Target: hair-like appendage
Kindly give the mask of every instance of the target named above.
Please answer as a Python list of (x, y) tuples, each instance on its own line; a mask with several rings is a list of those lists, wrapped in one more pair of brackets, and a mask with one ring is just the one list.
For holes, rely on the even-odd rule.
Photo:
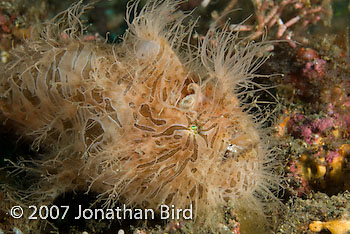
[(106, 207), (113, 207), (118, 201), (135, 207), (158, 209), (162, 203), (184, 209), (193, 206), (196, 228), (218, 229), (216, 222), (224, 222), (224, 207), (231, 200), (239, 215), (242, 233), (249, 233), (252, 222), (262, 231), (266, 231), (267, 227), (265, 208), (270, 204), (266, 200), (276, 200), (273, 193), (278, 187), (280, 177), (274, 171), (274, 156), (265, 139), (264, 131), (251, 113), (247, 113), (237, 93), (241, 86), (249, 85), (256, 69), (267, 59), (261, 56), (265, 43), (242, 42), (234, 32), (211, 30), (193, 51), (189, 42), (194, 25), (184, 26), (183, 21), (187, 16), (176, 10), (179, 2), (169, 0), (159, 1), (149, 1), (137, 14), (138, 0), (128, 6), (126, 20), (129, 26), (122, 43), (113, 45), (83, 40), (84, 27), (79, 18), (86, 8), (79, 2), (45, 25), (39, 37), (33, 37), (22, 47), (17, 48), (13, 52), (17, 57), (0, 78), (0, 110), (5, 117), (17, 123), (19, 133), (32, 141), (34, 149), (41, 147), (46, 150), (41, 159), (33, 161), (34, 166), (27, 170), (39, 173), (41, 178), (35, 188), (41, 200), (51, 201), (60, 194), (70, 190), (99, 193), (99, 200), (105, 200)]

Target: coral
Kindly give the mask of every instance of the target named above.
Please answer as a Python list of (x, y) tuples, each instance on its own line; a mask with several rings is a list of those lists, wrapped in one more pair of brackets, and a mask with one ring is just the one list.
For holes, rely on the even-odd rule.
[[(249, 37), (253, 40), (262, 36), (265, 30), (271, 30), (277, 39), (286, 39), (291, 47), (296, 47), (295, 38), (293, 38), (298, 30), (297, 30), (296, 24), (301, 29), (305, 30), (309, 24), (315, 24), (321, 20), (325, 25), (329, 25), (332, 17), (332, 9), (329, 0), (318, 1), (298, 0), (283, 0), (279, 1), (273, 0), (252, 0), (252, 4), (254, 5), (255, 15), (255, 21), (252, 25), (245, 23), (244, 24), (232, 25), (233, 30), (240, 31), (247, 31), (251, 33)], [(231, 0), (223, 14), (224, 15), (234, 8), (238, 1), (239, 0)]]
[[(34, 25), (36, 23), (42, 18), (45, 13), (46, 6), (45, 2), (39, 2), (39, 1), (30, 3), (21, 0), (19, 1), (0, 1), (0, 42), (1, 62), (5, 63), (9, 60), (9, 56), (8, 51), (14, 46), (22, 43), (25, 39), (30, 37), (31, 30), (32, 30), (30, 25)], [(24, 8), (26, 11), (21, 10)]]
[(303, 71), (304, 76), (310, 79), (315, 79), (319, 78), (319, 79), (324, 77), (326, 68), (325, 70), (326, 61), (322, 59), (315, 58), (313, 61), (309, 62), (307, 62)]
[(347, 181), (348, 175), (348, 170), (347, 172), (349, 153), (349, 145), (336, 143), (337, 141), (344, 142), (341, 137), (340, 130), (344, 124), (344, 120), (337, 115), (337, 117), (329, 116), (313, 118), (309, 114), (309, 118), (301, 114), (295, 114), (288, 118), (287, 128), (289, 134), (295, 138), (304, 142), (305, 149), (300, 150), (293, 155), (301, 154), (295, 157), (290, 160), (288, 169), (291, 176), (298, 181), (301, 186), (297, 190), (299, 195), (310, 192), (310, 186), (314, 189), (324, 191), (326, 190), (331, 193), (341, 190), (345, 190), (349, 186)]
[(335, 120), (330, 117), (320, 117), (316, 119), (308, 119), (305, 115), (297, 113), (297, 114), (291, 116), (288, 121), (287, 125), (288, 133), (292, 135), (293, 137), (303, 139), (306, 143), (310, 144), (316, 144), (320, 139), (320, 137), (326, 135), (331, 128), (335, 127)]
[(323, 230), (323, 229), (327, 229), (333, 234), (345, 234), (349, 232), (350, 232), (350, 220), (345, 220), (339, 219), (341, 220), (334, 220), (326, 222), (316, 221), (312, 222), (309, 226), (309, 229), (314, 232), (319, 232)]
[[(282, 79), (278, 80), (278, 85), (281, 85), (277, 92), (283, 101), (280, 119), (275, 136), (280, 140), (284, 153), (289, 156), (286, 160), (288, 178), (291, 182), (290, 192), (299, 196), (303, 196), (313, 190), (325, 192), (330, 195), (342, 192), (349, 188), (348, 177), (349, 155), (343, 151), (349, 143), (349, 84), (348, 80), (349, 74), (349, 68), (346, 64), (344, 55), (347, 50), (338, 46), (343, 44), (327, 37), (314, 39), (314, 44), (309, 47), (301, 47), (297, 49), (290, 48), (288, 52), (282, 51), (289, 57), (283, 64), (290, 64), (275, 72), (281, 72), (286, 74)], [(331, 44), (337, 46), (337, 53), (330, 49)]]
[(210, 30), (194, 49), (189, 43), (193, 26), (184, 26), (182, 22), (186, 16), (176, 11), (177, 3), (166, 1), (149, 1), (139, 14), (135, 14), (138, 2), (129, 6), (126, 17), (129, 28), (120, 44), (112, 45), (84, 38), (84, 27), (79, 18), (90, 5), (83, 7), (78, 3), (56, 17), (45, 26), (42, 32), (34, 33), (24, 45), (10, 52), (14, 57), (0, 80), (0, 108), (4, 116), (15, 123), (20, 134), (33, 142), (33, 148), (42, 151), (42, 158), (24, 164), (29, 173), (37, 173), (40, 180), (28, 194), (39, 202), (53, 200), (59, 195), (68, 191), (96, 192), (107, 207), (112, 207), (119, 201), (131, 206), (156, 209), (162, 204), (174, 205), (178, 208), (187, 208), (193, 205), (196, 222), (205, 226), (223, 217), (222, 207), (230, 200), (234, 202), (240, 225), (240, 230), (245, 233), (254, 232), (268, 225), (265, 221), (266, 201), (276, 201), (273, 192), (278, 190), (280, 176), (273, 171), (277, 160), (263, 137), (268, 133), (260, 127), (259, 112), (254, 116), (249, 113), (255, 102), (249, 104), (240, 93), (255, 84), (251, 81), (256, 70), (267, 58), (260, 54), (267, 43), (241, 42), (233, 32)]
[(332, 194), (348, 189), (348, 184), (347, 180), (348, 174), (348, 154), (346, 150), (349, 140), (348, 95), (347, 80), (348, 72), (341, 72), (342, 68), (336, 67), (332, 59), (324, 57), (311, 48), (301, 48), (297, 51), (296, 62), (298, 66), (294, 72), (293, 70), (285, 81), (292, 83), (293, 89), (290, 101), (290, 108), (283, 108), (283, 114), (280, 118), (277, 136), (291, 147), (285, 151), (290, 154), (287, 170), (293, 181), (296, 181), (295, 191), (299, 196), (309, 192), (313, 189), (317, 191), (322, 191)]
[(329, 231), (333, 234), (337, 233), (341, 234), (347, 232), (333, 232), (334, 228), (339, 228), (338, 231), (345, 231), (346, 225), (348, 225), (350, 205), (349, 203), (350, 195), (348, 191), (347, 191), (342, 194), (330, 197), (322, 193), (312, 193), (307, 196), (306, 199), (296, 198), (291, 198), (288, 204), (289, 208), (287, 209), (286, 214), (278, 227), (277, 234), (288, 233), (294, 234), (301, 233), (311, 234), (317, 229), (330, 227)]
[(301, 186), (297, 190), (299, 195), (305, 192), (309, 192), (311, 188), (332, 193), (345, 190), (349, 188), (348, 177), (349, 147), (345, 140), (348, 131), (347, 122), (347, 114), (341, 114), (333, 111), (322, 117), (318, 115), (306, 115), (298, 113), (294, 114), (289, 114), (279, 126), (279, 133), (283, 132), (282, 125), (288, 132), (284, 134), (290, 134), (295, 140), (301, 140), (305, 148), (294, 153), (298, 157), (294, 157), (290, 160), (288, 169), (291, 176), (298, 181)]

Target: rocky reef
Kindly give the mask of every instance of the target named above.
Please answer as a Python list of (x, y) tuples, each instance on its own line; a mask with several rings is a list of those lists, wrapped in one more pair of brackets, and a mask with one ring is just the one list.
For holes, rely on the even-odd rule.
[[(312, 0), (233, 0), (229, 1), (193, 0), (179, 2), (167, 0), (139, 1), (100, 1), (92, 3), (65, 1), (56, 2), (36, 0), (32, 4), (8, 0), (0, 3), (0, 47), (1, 53), (0, 98), (1, 138), (0, 173), (0, 232), (25, 233), (206, 233), (349, 233), (349, 176), (350, 140), (349, 95), (350, 59), (349, 28), (345, 27), (349, 14), (346, 1)], [(25, 219), (34, 215), (39, 219)], [(63, 217), (66, 206), (70, 208)]]

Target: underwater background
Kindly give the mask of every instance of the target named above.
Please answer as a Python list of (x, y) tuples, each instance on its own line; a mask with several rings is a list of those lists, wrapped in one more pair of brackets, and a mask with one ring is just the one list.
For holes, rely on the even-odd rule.
[[(266, 122), (266, 128), (273, 128), (273, 141), (277, 148), (280, 165), (276, 170), (283, 174), (281, 190), (277, 195), (286, 208), (272, 212), (273, 233), (322, 233), (343, 234), (350, 233), (350, 40), (350, 1), (340, 0), (187, 0), (179, 5), (179, 11), (193, 12), (190, 20), (198, 19), (193, 35), (193, 41), (204, 36), (210, 27), (225, 28), (239, 32), (241, 37), (254, 41), (266, 40), (272, 41), (271, 46), (261, 53), (269, 53), (269, 59), (258, 69), (257, 74), (272, 75), (265, 79), (256, 79), (255, 82), (269, 90), (255, 90), (247, 100), (253, 100), (258, 94), (261, 108), (271, 112), (271, 121)], [(15, 127), (1, 115), (0, 136), (0, 233), (24, 233), (18, 220), (14, 221), (3, 201), (13, 194), (31, 186), (31, 180), (26, 173), (18, 169), (18, 162), (28, 160), (43, 152), (32, 149), (30, 141), (18, 136)], [(13, 0), (0, 0), (0, 41), (1, 63), (5, 65), (12, 59), (9, 51), (14, 47), (20, 46), (30, 35), (33, 27), (52, 18), (58, 13), (68, 8), (75, 1)], [(191, 225), (183, 220), (168, 222), (161, 220), (153, 220), (149, 222), (94, 220), (73, 220), (76, 211), (64, 220), (49, 220), (48, 224), (31, 232), (33, 233), (190, 233)], [(85, 40), (107, 41), (107, 43), (119, 43), (127, 27), (124, 19), (128, 0), (101, 0), (93, 4), (93, 8), (81, 17), (87, 27)], [(55, 199), (54, 205), (72, 205), (77, 203), (87, 206), (91, 206), (97, 194), (73, 192), (61, 195)], [(225, 223), (218, 223), (222, 227), (222, 233), (244, 233), (240, 231), (239, 220), (231, 208), (227, 207)], [(146, 1), (142, 0), (139, 7), (145, 5)], [(20, 199), (22, 194), (18, 193), (15, 199)]]

